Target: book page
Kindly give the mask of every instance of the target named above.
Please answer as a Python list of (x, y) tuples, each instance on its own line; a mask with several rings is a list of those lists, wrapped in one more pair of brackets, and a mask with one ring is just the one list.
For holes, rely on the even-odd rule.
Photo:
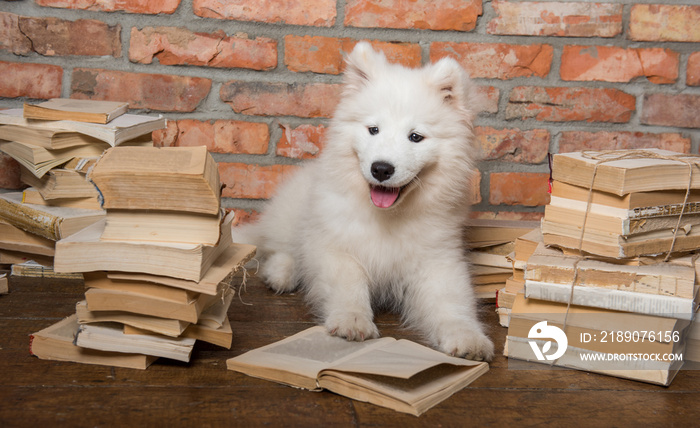
[(443, 363), (422, 371), (408, 379), (401, 379), (396, 377), (376, 375), (360, 374), (330, 370), (323, 371), (319, 378), (319, 385), (331, 391), (361, 401), (365, 401), (402, 412), (419, 415), (463, 388), (488, 371), (489, 365), (484, 362), (474, 362), (474, 366), (462, 366)]
[(333, 365), (330, 369), (340, 371), (389, 376), (406, 379), (426, 370), (441, 364), (450, 364), (456, 366), (475, 366), (482, 363), (450, 356), (417, 343), (406, 340), (399, 340), (376, 349), (357, 355)]
[(319, 372), (326, 368), (339, 364), (346, 360), (395, 340), (391, 338), (372, 339), (362, 342), (353, 342), (334, 336), (329, 335), (324, 327), (316, 326), (283, 340), (249, 352), (228, 360), (227, 365), (228, 369), (238, 371), (249, 375), (309, 389), (318, 389), (316, 378)]

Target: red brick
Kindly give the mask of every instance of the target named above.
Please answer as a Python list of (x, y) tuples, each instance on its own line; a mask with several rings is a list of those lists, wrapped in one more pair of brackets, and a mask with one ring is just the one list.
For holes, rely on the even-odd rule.
[(269, 166), (240, 163), (229, 163), (219, 162), (219, 170), (221, 181), (225, 186), (222, 192), (223, 197), (255, 199), (269, 199), (274, 193), (276, 188), (281, 182), (299, 167), (288, 165), (267, 165)]
[(490, 173), (489, 199), (489, 203), (493, 205), (498, 205), (502, 204), (509, 205), (538, 206), (548, 205), (549, 199), (548, 187), (549, 173), (543, 173), (501, 172), (503, 173)]
[(206, 145), (209, 152), (218, 153), (253, 154), (263, 154), (267, 153), (269, 142), (269, 130), (267, 124), (230, 120), (221, 120), (203, 121), (188, 119), (173, 121), (168, 121), (167, 129), (154, 132), (154, 145), (162, 147), (178, 147)]
[(2, 33), (9, 32), (13, 40), (18, 41), (18, 53), (26, 54), (32, 51), (45, 56), (63, 56), (67, 55), (86, 56), (106, 56), (121, 57), (121, 25), (110, 26), (99, 20), (85, 20), (69, 21), (56, 18), (42, 18), (15, 16), (16, 20), (8, 14), (0, 14), (0, 21), (4, 27), (8, 22), (16, 24), (15, 28), (3, 28)]
[(700, 86), (700, 52), (694, 52), (689, 56), (687, 65), (686, 80), (686, 85), (691, 86)]
[[(343, 71), (344, 59), (344, 54), (351, 52), (358, 40), (347, 38), (338, 38), (318, 36), (303, 36), (287, 35), (285, 39), (285, 64), (289, 70), (297, 72), (310, 72), (332, 74), (339, 74)], [(401, 64), (408, 67), (419, 67), (421, 63), (421, 49), (418, 44), (385, 42), (381, 41), (371, 41), (372, 46), (377, 50), (384, 52), (390, 62)]]
[(512, 89), (506, 112), (506, 119), (521, 119), (534, 118), (541, 121), (563, 122), (576, 121), (599, 122), (628, 122), (635, 109), (635, 97), (619, 90), (610, 88), (570, 88), (525, 86)]
[(57, 98), (61, 96), (63, 69), (59, 66), (43, 64), (24, 63), (0, 62), (0, 97), (14, 98), (23, 97), (41, 99)]
[(638, 4), (632, 6), (630, 14), (629, 38), (633, 40), (649, 41), (696, 42), (700, 42), (700, 6), (649, 4)]
[(518, 77), (546, 77), (550, 70), (553, 54), (553, 48), (549, 45), (517, 45), (498, 43), (473, 43), (433, 42), (430, 48), (430, 59), (433, 63), (444, 57), (454, 57), (473, 78), (487, 78), (510, 79)]
[(180, 0), (152, 0), (147, 1), (139, 0), (126, 0), (106, 1), (84, 0), (34, 0), (37, 5), (58, 8), (75, 9), (95, 11), (114, 12), (121, 11), (129, 13), (148, 14), (172, 14), (179, 6)]
[(195, 77), (154, 74), (134, 73), (110, 70), (78, 68), (73, 71), (71, 88), (72, 92), (72, 98), (81, 99), (111, 100), (128, 102), (131, 109), (147, 109), (163, 111), (184, 112), (193, 112), (209, 93), (212, 83), (210, 79)]
[(483, 160), (501, 160), (509, 162), (532, 164), (538, 164), (546, 160), (549, 151), (550, 135), (549, 131), (542, 129), (525, 130), (515, 129), (502, 129), (500, 130), (488, 127), (478, 127), (475, 129), (476, 139), (480, 151), (479, 158)]
[(482, 0), (359, 0), (347, 0), (345, 11), (344, 25), (354, 27), (410, 29), (468, 31), (474, 30), (478, 18), (482, 13)]
[(689, 153), (691, 148), (691, 140), (679, 134), (673, 133), (663, 133), (659, 134), (636, 132), (619, 132), (607, 131), (595, 132), (573, 131), (565, 131), (561, 133), (559, 141), (559, 152), (561, 153), (585, 150), (614, 150), (644, 148), (657, 148), (684, 153)]
[(662, 84), (674, 83), (678, 79), (679, 65), (679, 54), (669, 49), (657, 48), (624, 48), (609, 46), (565, 46), (562, 54), (560, 72), (562, 80), (575, 81), (590, 81), (629, 82), (638, 77), (645, 77), (653, 83)]
[(10, 13), (0, 12), (0, 49), (9, 51), (16, 55), (26, 55), (32, 52), (32, 42), (27, 36), (20, 31), (19, 22), (20, 16), (15, 14)]
[(341, 88), (338, 84), (313, 83), (307, 84), (293, 84), (255, 81), (251, 82), (241, 81), (230, 81), (221, 86), (220, 99), (228, 104), (235, 112), (252, 115), (273, 116), (326, 117), (331, 116), (338, 101)]
[(190, 65), (232, 68), (244, 68), (258, 70), (269, 70), (277, 67), (277, 42), (273, 39), (262, 37), (251, 39), (244, 35), (229, 37), (222, 31), (217, 31), (213, 33), (196, 33), (183, 28), (175, 27), (147, 27), (140, 30), (132, 27), (129, 54), (129, 59), (133, 62), (148, 64), (152, 63), (154, 56), (162, 65)]
[(682, 94), (677, 95), (657, 93), (644, 95), (643, 106), (640, 121), (645, 124), (691, 128), (700, 128), (700, 95)]
[(286, 124), (279, 124), (283, 131), (282, 136), (277, 145), (276, 154), (280, 156), (299, 159), (305, 159), (314, 158), (318, 156), (325, 145), (325, 127), (322, 125), (301, 125), (294, 128), (290, 125)]
[(336, 0), (259, 0), (255, 1), (245, 0), (193, 0), (194, 13), (200, 17), (209, 18), (284, 24), (329, 27), (335, 25), (336, 11)]
[(584, 37), (614, 37), (622, 33), (622, 20), (623, 4), (576, 2), (519, 2), (495, 0), (491, 3), (497, 16), (488, 23), (487, 31), (489, 34), (508, 35), (543, 36)]
[(500, 95), (500, 90), (495, 87), (479, 86), (478, 89), (482, 103), (482, 110), (487, 113), (498, 113), (498, 106)]
[(20, 179), (20, 164), (7, 154), (0, 152), (0, 189), (20, 189), (25, 187)]

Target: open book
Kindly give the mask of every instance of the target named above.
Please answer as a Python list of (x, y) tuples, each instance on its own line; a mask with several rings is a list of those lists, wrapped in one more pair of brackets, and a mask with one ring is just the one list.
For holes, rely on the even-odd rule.
[(280, 341), (227, 360), (227, 368), (256, 377), (310, 390), (326, 389), (353, 399), (368, 402), (418, 416), (468, 385), (488, 370), (488, 364), (449, 356), (408, 340), (398, 340), (388, 337), (358, 342), (353, 342), (327, 334), (324, 327), (316, 326)]

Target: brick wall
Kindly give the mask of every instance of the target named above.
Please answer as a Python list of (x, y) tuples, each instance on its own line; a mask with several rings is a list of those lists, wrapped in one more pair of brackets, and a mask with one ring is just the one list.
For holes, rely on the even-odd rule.
[[(413, 67), (448, 55), (456, 58), (482, 86), (490, 103), (477, 122), (481, 174), (474, 186), (475, 216), (509, 218), (537, 218), (546, 202), (547, 153), (577, 150), (652, 147), (698, 153), (700, 142), (700, 11), (697, 0), (537, 1), (493, 0), (159, 0), (66, 0), (0, 1), (0, 108), (19, 108), (23, 102), (59, 97), (124, 100), (140, 112), (164, 114), (169, 120), (168, 129), (155, 135), (158, 146), (207, 145), (220, 165), (226, 206), (253, 216), (280, 181), (306, 159), (315, 157), (322, 150), (324, 129), (338, 99), (342, 57), (358, 40), (367, 39), (394, 61)], [(0, 154), (0, 188), (19, 187), (18, 168), (14, 161)]]

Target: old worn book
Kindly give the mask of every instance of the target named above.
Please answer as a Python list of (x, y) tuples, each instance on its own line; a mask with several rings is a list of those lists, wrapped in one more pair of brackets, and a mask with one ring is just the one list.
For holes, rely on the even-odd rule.
[(217, 164), (204, 146), (194, 147), (128, 147), (120, 146), (107, 150), (88, 176), (98, 188), (103, 197), (103, 206), (107, 209), (129, 209), (171, 211), (180, 211), (218, 215), (220, 207), (220, 184)]
[(229, 247), (224, 250), (209, 268), (201, 279), (197, 281), (186, 280), (164, 275), (158, 275), (146, 274), (135, 272), (113, 271), (107, 272), (107, 276), (112, 279), (117, 279), (143, 281), (196, 292), (211, 295), (217, 294), (223, 284), (229, 284), (234, 274), (244, 268), (245, 264), (253, 258), (256, 252), (256, 246), (245, 244), (232, 243)]
[(586, 259), (572, 255), (566, 255), (556, 249), (547, 249), (542, 246), (529, 258), (525, 278), (525, 296), (529, 298), (601, 308), (683, 319), (692, 319), (697, 308), (698, 286), (696, 282), (695, 257), (678, 258), (670, 262), (662, 262), (646, 265), (629, 265)]
[(23, 112), (24, 117), (28, 119), (51, 120), (70, 120), (84, 122), (91, 122), (105, 124), (127, 112), (128, 110), (128, 103), (124, 102), (56, 98), (37, 104), (32, 104), (24, 103)]
[(586, 227), (581, 241), (581, 226), (543, 219), (542, 226), (543, 242), (549, 245), (578, 250), (596, 255), (618, 259), (666, 253), (670, 251), (674, 252), (691, 251), (700, 247), (700, 227), (679, 228), (674, 242), (674, 229), (664, 229), (647, 232), (624, 235), (590, 227)]
[[(199, 293), (162, 285), (150, 282), (138, 280), (113, 279), (108, 277), (108, 272), (101, 271), (83, 273), (85, 290), (93, 288), (121, 292), (125, 292), (143, 295), (144, 297), (167, 301), (178, 304), (186, 305), (192, 303), (199, 297)], [(220, 286), (219, 291), (224, 288), (224, 286)]]
[(83, 348), (75, 345), (74, 340), (80, 328), (75, 314), (30, 336), (30, 353), (40, 359), (49, 360), (66, 361), (109, 366), (139, 369), (145, 369), (157, 359), (155, 357), (131, 353), (111, 352)]
[[(233, 333), (227, 314), (228, 309), (231, 303), (234, 294), (232, 291), (226, 293), (223, 299), (218, 299), (216, 303), (201, 314), (199, 321), (195, 324), (189, 324), (179, 336), (190, 338), (209, 343), (229, 349), (232, 343)], [(153, 330), (148, 327), (139, 327), (133, 324), (124, 323), (124, 334), (147, 334)]]
[(468, 385), (488, 370), (488, 364), (452, 357), (410, 341), (385, 337), (361, 342), (352, 342), (328, 334), (324, 327), (316, 326), (280, 341), (227, 360), (228, 369), (265, 379), (309, 390), (325, 389), (356, 400), (365, 401), (402, 412), (419, 415)]
[(105, 211), (42, 205), (33, 205), (22, 203), (23, 192), (0, 193), (0, 218), (18, 228), (51, 240), (59, 240), (70, 236), (86, 227), (104, 219)]
[(111, 146), (116, 146), (142, 136), (150, 135), (152, 131), (165, 128), (166, 124), (166, 119), (162, 115), (157, 116), (139, 115), (126, 113), (120, 116), (106, 124), (89, 123), (70, 120), (62, 120), (61, 121), (24, 119), (22, 109), (0, 110), (0, 124), (8, 124), (20, 126), (30, 126), (34, 128), (54, 130), (58, 129), (67, 132), (75, 132), (98, 139), (107, 143)]
[(223, 211), (218, 215), (196, 213), (180, 211), (128, 210), (118, 209), (108, 209), (105, 220), (105, 228), (100, 239), (106, 241), (140, 241), (173, 242), (214, 245), (219, 241), (220, 223), (223, 218)]
[[(76, 157), (99, 157), (110, 146), (105, 143), (92, 144), (81, 146), (70, 147), (62, 149), (50, 150), (43, 147), (11, 141), (6, 141), (0, 140), (0, 150), (10, 156), (36, 176), (40, 178), (51, 169), (67, 163), (72, 159)], [(142, 147), (153, 146), (152, 140), (148, 137), (138, 138), (124, 143), (123, 146)]]
[(591, 191), (590, 196), (588, 190), (581, 187), (554, 181), (550, 202), (545, 208), (545, 220), (581, 226), (586, 218), (586, 227), (627, 235), (646, 232), (665, 228), (672, 229), (677, 226), (679, 215), (683, 212), (681, 227), (690, 227), (700, 224), (700, 192), (691, 192), (687, 201), (685, 201), (685, 191), (679, 190), (634, 193), (621, 196), (595, 190)]
[(0, 294), (7, 294), (9, 291), (9, 287), (8, 274), (5, 272), (1, 273), (0, 274)]
[[(507, 357), (599, 373), (668, 386), (683, 364), (682, 354), (685, 344), (684, 332), (690, 321), (622, 312), (549, 302), (527, 298), (520, 294), (516, 297), (511, 313), (504, 353)], [(563, 328), (566, 341), (556, 338), (549, 330)], [(645, 359), (644, 355), (659, 356)]]
[(182, 292), (188, 299), (184, 300), (180, 298), (169, 294), (166, 286), (160, 286), (150, 283), (109, 279), (104, 272), (85, 274), (86, 287), (90, 287), (84, 294), (90, 311), (120, 311), (180, 320), (192, 323), (197, 323), (202, 312), (223, 298), (225, 292), (223, 288), (219, 295), (191, 294), (187, 295), (184, 290), (173, 290)]
[(700, 162), (700, 157), (666, 150), (649, 148), (651, 149), (615, 150), (601, 152), (591, 151), (554, 154), (552, 164), (552, 176), (554, 180), (583, 187), (602, 191), (622, 196), (629, 193), (654, 191), (674, 189), (685, 190), (689, 182), (692, 189), (700, 189), (700, 174), (697, 174), (698, 166), (692, 166), (695, 173), (691, 173), (690, 169), (693, 162)]
[[(661, 230), (674, 229), (678, 223), (678, 217), (683, 206), (667, 207), (652, 207), (646, 212), (615, 212), (611, 209), (604, 212), (598, 209), (592, 209), (586, 212), (585, 206), (579, 206), (573, 201), (554, 199), (545, 208), (544, 220), (579, 227), (583, 225), (585, 220), (585, 228), (589, 228), (625, 236)], [(700, 206), (696, 206), (684, 213), (682, 218), (681, 227), (689, 229), (700, 225), (700, 213), (697, 212)]]
[[(615, 210), (632, 211), (632, 216), (636, 212), (643, 212), (655, 207), (665, 207), (665, 211), (675, 210), (685, 202), (686, 189), (635, 192), (619, 195), (594, 189), (589, 190), (587, 186), (579, 186), (554, 180), (551, 189), (551, 200), (556, 202), (559, 198), (581, 210), (585, 210), (590, 198), (590, 211), (607, 213)], [(687, 202), (691, 204), (700, 203), (700, 190), (692, 190), (689, 194)], [(658, 208), (653, 208), (658, 212)]]
[(80, 208), (85, 209), (100, 210), (102, 209), (97, 194), (91, 197), (82, 197), (78, 198), (74, 197), (66, 197), (50, 199), (45, 199), (36, 188), (30, 187), (23, 190), (23, 195), (22, 202), (28, 204), (38, 205), (59, 206), (71, 208)]
[(116, 323), (93, 323), (80, 325), (75, 340), (76, 345), (85, 348), (111, 352), (148, 355), (188, 362), (190, 359), (195, 339), (179, 337), (170, 337), (154, 334), (138, 334), (128, 335), (123, 333), (123, 325)]
[(541, 243), (528, 261), (525, 277), (527, 281), (536, 281), (557, 283), (571, 285), (593, 287), (655, 295), (674, 296), (684, 298), (693, 299), (697, 293), (696, 270), (696, 256), (688, 256), (673, 258), (668, 261), (638, 265), (615, 263), (603, 260), (589, 259), (574, 255), (568, 255), (555, 248), (547, 248)]
[(33, 260), (29, 260), (13, 264), (11, 270), (12, 276), (23, 277), (46, 278), (60, 278), (82, 280), (82, 275), (78, 273), (58, 273), (54, 271), (51, 263), (43, 263)]
[(8, 250), (0, 248), (0, 265), (7, 265), (20, 264), (29, 261), (34, 261), (44, 266), (52, 266), (53, 262), (53, 257), (49, 256), (27, 253), (19, 251)]
[(91, 144), (104, 144), (104, 142), (98, 139), (77, 132), (58, 129), (40, 128), (29, 126), (5, 125), (0, 125), (0, 139), (28, 144), (43, 147), (47, 149), (63, 149), (76, 146), (81, 146)]
[(469, 248), (476, 248), (496, 245), (514, 242), (516, 238), (525, 234), (535, 228), (539, 227), (539, 223), (534, 221), (499, 220), (483, 219), (471, 219), (468, 223), (465, 238)]
[(30, 254), (44, 256), (52, 258), (55, 252), (55, 240), (49, 239), (26, 231), (9, 223), (0, 216), (0, 249)]
[(43, 147), (11, 141), (0, 141), (0, 151), (4, 152), (13, 158), (37, 177), (41, 177), (51, 169), (66, 163), (74, 157), (91, 157), (100, 156), (110, 145), (102, 143), (70, 147), (62, 149), (50, 150)]
[(101, 241), (100, 237), (104, 228), (104, 221), (98, 222), (65, 239), (57, 241), (54, 268), (57, 272), (69, 272), (114, 271), (137, 272), (155, 275), (168, 276), (193, 281), (200, 281), (213, 263), (231, 244), (231, 223), (235, 214), (229, 213), (222, 224), (220, 242), (215, 246), (196, 244), (125, 241)]
[(122, 324), (126, 326), (130, 326), (166, 336), (176, 337), (181, 336), (190, 323), (189, 322), (168, 318), (164, 318), (121, 311), (90, 311), (87, 306), (87, 302), (84, 300), (76, 303), (76, 314), (80, 324), (113, 322)]
[(96, 189), (86, 178), (85, 174), (71, 169), (57, 168), (52, 169), (45, 175), (41, 178), (37, 177), (23, 166), (21, 172), (21, 181), (37, 190), (44, 200), (72, 198), (97, 198), (98, 193)]
[(230, 349), (232, 344), (233, 332), (228, 317), (226, 317), (221, 326), (217, 327), (204, 323), (190, 324), (183, 334), (183, 337), (187, 337), (191, 338), (225, 348)]

